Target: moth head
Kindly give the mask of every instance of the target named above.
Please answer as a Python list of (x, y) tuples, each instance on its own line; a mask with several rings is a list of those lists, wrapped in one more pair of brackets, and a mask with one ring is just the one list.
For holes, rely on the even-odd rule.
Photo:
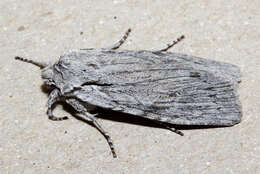
[(52, 66), (49, 66), (45, 67), (42, 71), (41, 76), (43, 81), (45, 85), (50, 86), (51, 86), (55, 85), (54, 78), (54, 72)]

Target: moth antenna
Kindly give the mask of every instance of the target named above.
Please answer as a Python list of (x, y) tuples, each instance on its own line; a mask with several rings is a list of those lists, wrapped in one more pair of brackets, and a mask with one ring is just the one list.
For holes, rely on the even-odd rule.
[(50, 64), (43, 62), (39, 62), (31, 60), (17, 56), (16, 55), (15, 60), (19, 60), (25, 62), (33, 64), (41, 68), (42, 69), (48, 66)]

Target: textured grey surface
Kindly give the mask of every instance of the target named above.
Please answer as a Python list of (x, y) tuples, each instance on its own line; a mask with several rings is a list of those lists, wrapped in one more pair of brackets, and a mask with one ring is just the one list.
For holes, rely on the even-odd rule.
[[(152, 173), (259, 173), (260, 153), (259, 122), (260, 104), (260, 25), (259, 9), (260, 4), (259, 0), (245, 1), (230, 0), (210, 1), (131, 1), (118, 0), (112, 1), (76, 1), (72, 2), (63, 0), (51, 1), (11, 1), (1, 0), (0, 5), (0, 47), (1, 51), (0, 68), (0, 173)], [(39, 68), (15, 62), (12, 57), (19, 55), (37, 60), (56, 61), (58, 57), (69, 49), (94, 47), (99, 48), (109, 46), (119, 39), (124, 31), (131, 26), (133, 30), (131, 36), (121, 49), (128, 49), (137, 50), (142, 49), (155, 50), (161, 48), (184, 33), (186, 39), (171, 50), (177, 52), (235, 64), (241, 68), (242, 76), (242, 82), (239, 86), (239, 93), (243, 108), (243, 115), (242, 122), (234, 127), (210, 129), (183, 130), (185, 136), (181, 137), (166, 130), (135, 124), (131, 124), (103, 119), (99, 120), (103, 126), (111, 135), (118, 151), (119, 159), (113, 159), (110, 154), (106, 142), (96, 129), (71, 117), (68, 121), (58, 122), (49, 121), (45, 113), (47, 96), (40, 87), (41, 83)], [(55, 115), (70, 115), (59, 106), (55, 111)]]

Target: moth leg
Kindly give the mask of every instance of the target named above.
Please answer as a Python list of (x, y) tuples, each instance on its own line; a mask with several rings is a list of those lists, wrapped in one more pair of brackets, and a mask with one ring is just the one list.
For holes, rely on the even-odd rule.
[(47, 104), (48, 108), (47, 110), (47, 114), (50, 120), (57, 121), (65, 120), (69, 118), (65, 116), (66, 117), (58, 117), (54, 116), (52, 111), (52, 107), (56, 102), (60, 100), (59, 90), (57, 89), (53, 89), (55, 90), (52, 90), (49, 96), (49, 98)]
[(118, 158), (117, 157), (113, 143), (113, 142), (110, 136), (101, 126), (97, 121), (97, 119), (92, 115), (88, 113), (84, 115), (87, 116), (90, 120), (91, 118), (91, 120), (93, 124), (102, 134), (106, 139), (110, 147), (112, 154), (114, 158)]
[(70, 105), (78, 112), (86, 117), (99, 131), (106, 139), (110, 147), (113, 157), (115, 158), (117, 157), (113, 143), (113, 142), (110, 136), (101, 126), (98, 122), (96, 117), (95, 116), (95, 115), (88, 113), (87, 110), (84, 105), (79, 102), (78, 100), (74, 99), (67, 99), (66, 102)]
[(160, 51), (166, 51), (178, 43), (186, 37), (183, 35), (181, 36), (178, 38), (176, 38), (178, 39), (172, 42), (174, 43), (170, 44), (167, 44), (167, 47), (163, 49), (159, 50)]
[(156, 121), (154, 121), (158, 124), (159, 124), (169, 130), (173, 132), (182, 136), (184, 136), (183, 132), (182, 132), (179, 130), (175, 128), (170, 127), (162, 122)]
[(108, 49), (116, 50), (117, 49), (125, 42), (128, 37), (130, 32), (131, 32), (131, 31), (130, 27), (125, 33), (124, 35), (120, 40), (110, 47)]

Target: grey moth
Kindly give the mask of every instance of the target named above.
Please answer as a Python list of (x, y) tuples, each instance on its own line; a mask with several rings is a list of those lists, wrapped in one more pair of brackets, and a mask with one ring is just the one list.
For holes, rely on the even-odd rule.
[(183, 133), (173, 127), (176, 125), (183, 125), (190, 126), (194, 125), (207, 126), (231, 126), (240, 122), (242, 114), (241, 107), (238, 97), (237, 90), (238, 83), (241, 81), (240, 76), (240, 69), (234, 65), (177, 53), (170, 52), (166, 51), (184, 38), (183, 35), (164, 49), (153, 51), (142, 50), (138, 51), (126, 50), (117, 50), (127, 38), (131, 30), (129, 28), (123, 38), (109, 48), (95, 49), (93, 48), (71, 51), (60, 57), (58, 61), (52, 64), (30, 60), (17, 56), (15, 59), (30, 63), (39, 66), (42, 70), (42, 78), (45, 85), (52, 87), (49, 97), (47, 113), (49, 119), (57, 121), (67, 119), (67, 117), (55, 117), (52, 112), (54, 104), (59, 101), (64, 102), (72, 106), (78, 113), (83, 115), (89, 121), (102, 133), (108, 142), (114, 158), (116, 155), (115, 149), (109, 134), (99, 124), (95, 115), (88, 112), (88, 106), (93, 106), (108, 110), (120, 112), (149, 119), (183, 136)]

